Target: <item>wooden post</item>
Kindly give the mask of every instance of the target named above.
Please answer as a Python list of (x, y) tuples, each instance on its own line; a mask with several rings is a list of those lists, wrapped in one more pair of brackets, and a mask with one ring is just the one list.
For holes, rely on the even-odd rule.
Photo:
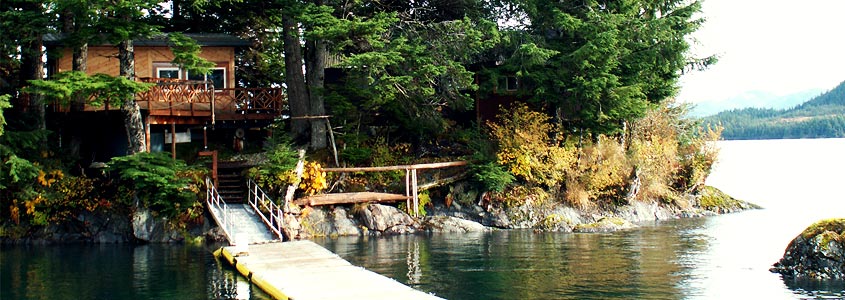
[(212, 156), (212, 178), (215, 186), (219, 185), (218, 184), (218, 178), (217, 173), (218, 165), (217, 152), (216, 150), (214, 151), (202, 151), (197, 154), (200, 156)]
[(175, 123), (171, 123), (171, 145), (172, 159), (176, 160), (176, 128)]
[(410, 209), (411, 207), (411, 199), (410, 201), (411, 193), (410, 173), (410, 169), (405, 169), (405, 183), (406, 191), (405, 196), (407, 197), (406, 202), (406, 208), (408, 213), (412, 212), (411, 211)]
[(414, 217), (418, 217), (418, 212), (419, 202), (418, 198), (417, 179), (417, 169), (412, 169), (411, 172), (412, 182), (412, 186), (413, 198), (412, 196), (413, 204), (413, 213)]

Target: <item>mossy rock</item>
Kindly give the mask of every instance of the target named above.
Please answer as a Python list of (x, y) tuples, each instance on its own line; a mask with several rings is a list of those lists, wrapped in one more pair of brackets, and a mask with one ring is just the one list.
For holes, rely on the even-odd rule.
[(785, 251), (783, 258), (773, 265), (772, 271), (791, 277), (805, 277), (817, 279), (840, 279), (845, 278), (845, 233), (845, 218), (822, 220), (811, 225), (795, 238), (790, 243)]
[(613, 232), (615, 231), (633, 228), (636, 227), (630, 222), (622, 218), (614, 217), (604, 217), (595, 222), (586, 224), (579, 224), (573, 227), (573, 232), (589, 233), (604, 232)]
[(728, 213), (742, 210), (753, 209), (759, 209), (762, 207), (740, 200), (736, 199), (716, 188), (711, 186), (704, 186), (698, 191), (699, 201), (699, 207), (706, 210), (718, 213)]

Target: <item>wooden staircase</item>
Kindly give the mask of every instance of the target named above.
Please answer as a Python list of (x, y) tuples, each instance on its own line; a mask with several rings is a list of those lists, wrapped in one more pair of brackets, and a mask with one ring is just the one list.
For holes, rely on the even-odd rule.
[(243, 176), (243, 172), (249, 167), (240, 162), (221, 162), (218, 166), (218, 183), (217, 190), (221, 198), (227, 203), (246, 203), (246, 182)]

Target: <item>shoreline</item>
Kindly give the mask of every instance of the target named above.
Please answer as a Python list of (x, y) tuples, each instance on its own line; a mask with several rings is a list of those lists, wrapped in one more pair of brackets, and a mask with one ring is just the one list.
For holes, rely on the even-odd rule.
[[(578, 209), (559, 203), (535, 203), (529, 200), (515, 207), (482, 206), (477, 203), (463, 204), (454, 201), (447, 206), (441, 201), (427, 208), (431, 212), (416, 220), (394, 206), (378, 204), (335, 206), (306, 208), (298, 212), (296, 219), (299, 224), (297, 234), (302, 239), (325, 237), (409, 234), (447, 232), (469, 232), (518, 229), (529, 229), (541, 232), (611, 232), (635, 228), (641, 223), (673, 219), (704, 217), (761, 208), (757, 205), (735, 199), (712, 187), (704, 187), (699, 194), (683, 196), (690, 207), (682, 208), (675, 204), (639, 201), (606, 209)], [(106, 216), (82, 215), (77, 217), (89, 226), (72, 231), (66, 226), (53, 225), (35, 229), (17, 238), (10, 237), (9, 227), (4, 225), (0, 244), (7, 245), (65, 244), (78, 243), (103, 244), (187, 243), (200, 244), (224, 241), (219, 229), (207, 215), (203, 222), (188, 228), (172, 228), (168, 221), (153, 217), (148, 212), (136, 211), (131, 217), (114, 214)]]

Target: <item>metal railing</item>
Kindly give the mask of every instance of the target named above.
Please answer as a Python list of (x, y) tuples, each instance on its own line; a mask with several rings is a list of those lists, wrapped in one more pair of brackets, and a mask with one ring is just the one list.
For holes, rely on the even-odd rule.
[[(207, 197), (206, 202), (212, 216), (223, 231), (230, 245), (234, 243), (234, 233), (235, 227), (233, 222), (234, 220), (229, 215), (227, 204), (221, 197), (216, 189), (212, 180), (206, 176), (205, 181), (207, 189)], [(219, 210), (220, 215), (217, 214)]]
[[(247, 184), (247, 194), (248, 202), (261, 218), (266, 225), (276, 234), (280, 241), (283, 240), (282, 228), (283, 222), (283, 210), (271, 200), (266, 194), (252, 179), (248, 179)], [(265, 213), (261, 208), (267, 211), (267, 216)]]

